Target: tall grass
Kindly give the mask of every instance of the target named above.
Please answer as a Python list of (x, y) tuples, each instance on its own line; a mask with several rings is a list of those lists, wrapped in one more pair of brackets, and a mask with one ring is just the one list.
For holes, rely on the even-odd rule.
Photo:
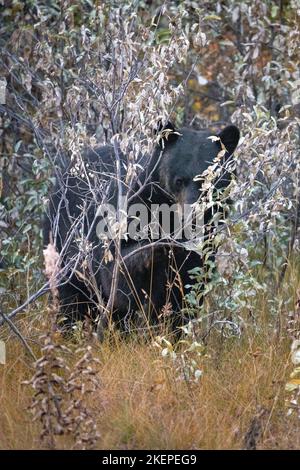
[[(199, 360), (203, 375), (197, 384), (180, 380), (172, 362), (161, 356), (160, 351), (149, 342), (133, 337), (122, 339), (117, 335), (100, 346), (97, 342), (93, 342), (93, 354), (100, 360), (99, 369), (100, 387), (95, 394), (88, 397), (88, 405), (93, 414), (100, 436), (96, 447), (100, 449), (224, 449), (256, 448), (261, 449), (295, 449), (300, 447), (299, 420), (295, 417), (288, 417), (284, 402), (285, 394), (284, 387), (291, 368), (290, 357), (290, 342), (285, 329), (285, 314), (293, 307), (299, 280), (299, 270), (296, 262), (289, 268), (285, 281), (277, 295), (279, 309), (275, 318), (269, 307), (269, 301), (273, 294), (267, 295), (262, 293), (255, 301), (253, 308), (254, 322), (246, 319), (241, 338), (223, 339), (216, 333), (209, 336), (205, 354)], [(8, 331), (0, 332), (7, 345), (7, 364), (0, 367), (0, 449), (41, 449), (39, 422), (33, 422), (29, 409), (32, 397), (32, 388), (21, 383), (34, 375), (32, 361), (16, 338), (7, 339)], [(32, 316), (30, 329), (25, 315), (18, 325), (38, 356), (40, 352), (37, 337), (40, 329), (42, 310)], [(71, 351), (65, 359), (70, 369), (76, 363), (75, 346), (69, 342)], [(58, 442), (58, 448), (70, 448), (69, 439), (62, 436)], [(58, 342), (64, 342), (64, 338), (58, 338)]]

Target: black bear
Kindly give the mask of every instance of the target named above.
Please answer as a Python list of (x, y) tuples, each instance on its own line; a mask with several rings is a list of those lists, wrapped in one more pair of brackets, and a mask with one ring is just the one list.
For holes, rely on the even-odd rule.
[[(176, 130), (169, 122), (160, 133), (161, 138), (152, 156), (143, 157), (139, 162), (142, 172), (128, 192), (128, 182), (125, 177), (128, 160), (116, 146), (104, 146), (87, 152), (84, 156), (84, 164), (65, 168), (50, 198), (48, 212), (44, 224), (44, 242), (46, 246), (52, 239), (61, 257), (61, 263), (64, 273), (59, 290), (62, 314), (69, 326), (88, 315), (95, 318), (109, 299), (113, 282), (117, 282), (112, 310), (114, 322), (124, 325), (134, 312), (142, 312), (152, 324), (157, 323), (167, 305), (174, 327), (182, 324), (181, 311), (187, 284), (191, 284), (189, 271), (202, 265), (201, 255), (184, 245), (185, 235), (174, 238), (174, 219), (171, 226), (169, 239), (161, 234), (155, 238), (148, 224), (143, 224), (136, 212), (129, 217), (135, 228), (139, 228), (137, 235), (126, 227), (125, 234), (120, 243), (116, 244), (114, 238), (102, 233), (103, 222), (111, 221), (109, 211), (104, 211), (103, 206), (118, 207), (120, 192), (127, 195), (126, 201), (130, 208), (142, 204), (151, 212), (158, 207), (169, 207), (175, 204), (189, 207), (201, 197), (202, 175), (212, 163), (218, 160), (221, 170), (215, 184), (217, 190), (228, 186), (232, 176), (223, 166), (234, 152), (239, 140), (239, 130), (233, 125), (227, 126), (214, 140), (210, 132), (184, 128)], [(114, 268), (117, 249), (119, 251), (120, 271), (116, 281)], [(112, 219), (111, 228), (116, 227), (120, 219)]]

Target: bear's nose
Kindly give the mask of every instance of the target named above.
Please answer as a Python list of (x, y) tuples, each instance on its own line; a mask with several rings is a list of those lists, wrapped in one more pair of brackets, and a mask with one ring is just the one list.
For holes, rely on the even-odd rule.
[(191, 205), (195, 203), (198, 199), (200, 195), (199, 189), (198, 185), (193, 182), (186, 188), (185, 195), (185, 204)]

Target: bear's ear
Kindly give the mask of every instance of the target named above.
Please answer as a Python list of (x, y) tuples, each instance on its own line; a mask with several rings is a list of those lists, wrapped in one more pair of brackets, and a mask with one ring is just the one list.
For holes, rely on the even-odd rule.
[(230, 125), (226, 127), (218, 134), (218, 136), (224, 145), (229, 155), (231, 155), (234, 151), (237, 146), (239, 141), (240, 135), (239, 129), (235, 126), (234, 125)]
[(169, 121), (164, 125), (163, 126), (162, 121), (159, 121), (156, 131), (157, 138), (158, 144), (159, 144), (161, 148), (165, 148), (167, 144), (175, 142), (180, 134), (176, 129), (174, 125)]

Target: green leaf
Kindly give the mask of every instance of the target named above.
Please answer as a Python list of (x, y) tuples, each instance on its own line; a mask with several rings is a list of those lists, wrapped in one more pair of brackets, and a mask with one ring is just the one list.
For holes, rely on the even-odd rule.
[(204, 20), (207, 21), (215, 20), (216, 21), (220, 21), (222, 20), (220, 16), (212, 14), (210, 15), (208, 15), (204, 17)]

